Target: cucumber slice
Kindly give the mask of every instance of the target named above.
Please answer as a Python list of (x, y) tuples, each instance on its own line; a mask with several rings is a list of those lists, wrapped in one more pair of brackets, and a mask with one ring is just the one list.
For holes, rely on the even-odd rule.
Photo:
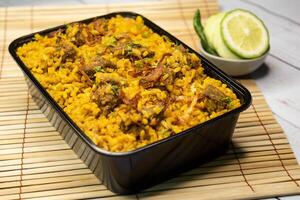
[(211, 22), (213, 22), (210, 26), (209, 24), (207, 25), (210, 33), (208, 33), (210, 38), (209, 40), (212, 41), (212, 44), (218, 55), (225, 58), (234, 59), (241, 59), (240, 57), (235, 54), (228, 48), (223, 40), (221, 32), (221, 22), (227, 13), (223, 12), (216, 15), (214, 20)]
[(216, 24), (215, 22), (217, 18), (218, 15), (213, 15), (209, 17), (206, 21), (204, 27), (204, 32), (206, 36), (208, 44), (213, 48), (214, 48), (213, 43), (213, 36), (215, 32), (215, 24)]

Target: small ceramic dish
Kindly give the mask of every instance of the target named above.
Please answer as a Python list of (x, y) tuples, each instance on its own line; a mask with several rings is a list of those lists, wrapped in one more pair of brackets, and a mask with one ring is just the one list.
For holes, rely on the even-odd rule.
[(260, 57), (253, 59), (249, 59), (239, 60), (223, 58), (218, 56), (213, 55), (205, 51), (200, 42), (200, 54), (202, 55), (208, 60), (229, 75), (234, 76), (240, 76), (249, 74), (253, 72), (261, 66), (264, 62), (269, 52), (269, 50), (263, 55)]

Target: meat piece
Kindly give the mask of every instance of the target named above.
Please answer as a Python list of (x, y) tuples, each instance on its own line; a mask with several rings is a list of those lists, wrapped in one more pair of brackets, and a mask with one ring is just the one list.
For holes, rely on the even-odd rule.
[(85, 79), (86, 80), (88, 85), (91, 86), (93, 85), (93, 82), (91, 78), (92, 78), (92, 74), (91, 76), (92, 71), (89, 71), (92, 69), (89, 69), (85, 68), (85, 63), (83, 58), (80, 58), (80, 64), (79, 71)]
[(110, 61), (106, 59), (101, 56), (97, 56), (92, 62), (91, 65), (93, 65), (95, 67), (100, 67), (105, 70), (107, 68), (115, 69), (116, 67), (116, 65)]
[(230, 105), (231, 100), (229, 96), (228, 98), (225, 94), (215, 87), (211, 85), (208, 85), (204, 91), (203, 93), (203, 97), (201, 98), (204, 98), (205, 106), (206, 108), (209, 112), (218, 111), (228, 108)]
[(75, 48), (69, 45), (64, 45), (66, 46), (63, 46), (64, 55), (62, 57), (62, 61), (64, 64), (67, 60), (74, 61), (76, 55), (76, 51)]
[(198, 60), (193, 59), (193, 57), (189, 54), (187, 57), (187, 62), (188, 66), (190, 66), (192, 68), (197, 68), (199, 65), (200, 61)]
[(147, 71), (149, 74), (148, 70), (149, 72), (149, 68), (145, 67), (137, 69), (134, 69), (134, 71), (129, 71), (128, 74), (133, 77), (135, 78), (139, 76), (143, 76), (143, 75), (147, 74)]
[(83, 61), (79, 70), (84, 76), (87, 76), (92, 82), (95, 78), (95, 76), (94, 76), (96, 72), (105, 72), (107, 68), (110, 68), (115, 69), (116, 67), (116, 65), (110, 61), (100, 56), (97, 56), (92, 62), (88, 64), (85, 64)]
[(166, 68), (165, 68), (163, 72), (164, 75), (160, 78), (160, 82), (164, 84), (162, 85), (169, 85), (173, 84), (174, 80), (174, 76), (171, 70), (170, 70)]
[(78, 24), (78, 31), (75, 35), (75, 41), (72, 42), (78, 47), (83, 45), (86, 44), (90, 46), (94, 46), (101, 38), (101, 35), (93, 35), (90, 31), (88, 27), (84, 26), (84, 24)]
[(133, 98), (129, 99), (121, 90), (120, 94), (120, 98), (122, 102), (128, 105), (132, 108), (135, 108), (130, 110), (138, 113), (138, 114), (142, 116), (142, 118), (137, 121), (133, 122), (129, 125), (125, 126), (123, 130), (128, 130), (131, 125), (140, 125), (144, 127), (146, 124), (156, 128), (159, 123), (160, 123), (168, 103), (168, 98), (166, 97), (160, 97), (162, 96), (158, 93), (164, 93), (158, 89), (152, 89), (150, 90), (141, 92), (136, 94)]
[(140, 80), (140, 85), (141, 85), (145, 88), (149, 88), (153, 87), (158, 79), (159, 79), (163, 72), (163, 65), (158, 65), (150, 74), (144, 77)]
[(184, 74), (180, 71), (175, 73), (175, 78), (179, 78), (180, 79), (184, 77)]
[(155, 52), (154, 52), (150, 50), (146, 47), (142, 46), (143, 45), (132, 43), (128, 43), (126, 47), (124, 53), (125, 58), (129, 58), (132, 61), (140, 60), (144, 58), (151, 58), (155, 56)]
[[(121, 121), (120, 126), (121, 131), (122, 131), (127, 134), (128, 133), (139, 133), (142, 128), (142, 126), (140, 124), (134, 123), (133, 122), (128, 125), (127, 124), (126, 126), (124, 121)], [(139, 137), (139, 134), (137, 134), (136, 137)]]
[(97, 87), (94, 91), (92, 96), (92, 100), (96, 103), (97, 103), (99, 107), (102, 111), (104, 115), (106, 115), (113, 111), (113, 109), (123, 102), (122, 101), (120, 97), (122, 95), (120, 95), (122, 87), (126, 85), (123, 81), (121, 77), (116, 77), (116, 74), (106, 73), (96, 74), (95, 85)]
[(97, 104), (100, 106), (102, 110), (104, 115), (106, 115), (110, 113), (117, 105), (119, 105), (120, 100), (113, 95), (111, 94), (105, 94), (107, 95), (97, 97), (98, 99)]
[(162, 120), (164, 118), (164, 114), (165, 112), (174, 101), (174, 98), (171, 96), (167, 97), (167, 98), (163, 100), (165, 101), (159, 101), (158, 104), (160, 104), (163, 108), (159, 114), (158, 115), (154, 115), (150, 121), (149, 125), (153, 127), (157, 126)]
[(79, 47), (85, 44), (85, 40), (84, 39), (80, 33), (81, 32), (77, 32), (75, 36), (75, 41), (73, 43), (78, 47)]
[(145, 88), (150, 88), (154, 86), (155, 84), (160, 78), (163, 73), (164, 68), (163, 65), (163, 60), (167, 57), (171, 55), (172, 54), (167, 53), (165, 54), (164, 54), (158, 63), (156, 68), (152, 71), (146, 76), (141, 79), (140, 81), (140, 85), (141, 85)]
[(223, 100), (226, 96), (225, 94), (215, 87), (211, 85), (208, 85), (205, 89), (203, 93), (204, 95), (205, 96), (212, 100), (218, 101), (222, 101), (222, 98)]
[(124, 58), (128, 58), (130, 61), (134, 62), (134, 61), (142, 59), (142, 53), (140, 49), (142, 46), (139, 44), (132, 43), (130, 42), (129, 44), (128, 42), (122, 51), (122, 55)]
[(120, 35), (115, 37), (116, 41), (117, 39), (117, 44), (114, 46), (110, 46), (109, 45), (108, 50), (112, 53), (118, 52), (120, 54), (118, 54), (119, 56), (124, 53), (125, 50), (127, 46), (131, 43), (132, 43), (132, 41), (130, 37), (127, 33), (124, 33)]
[(80, 66), (80, 71), (83, 71), (89, 78), (89, 79), (93, 80), (94, 79), (94, 75), (96, 72), (96, 71), (94, 67), (90, 65), (86, 65), (81, 67)]
[(127, 37), (123, 36), (117, 38), (118, 42), (116, 46), (112, 47), (108, 47), (108, 50), (113, 53), (119, 58), (126, 58), (133, 62), (140, 60), (144, 58), (150, 58), (154, 57), (155, 53), (147, 48), (139, 44), (133, 43), (130, 37), (129, 36)]
[(101, 19), (96, 19), (96, 20), (90, 23), (90, 25), (94, 27), (94, 28), (98, 33), (98, 34), (102, 36), (105, 35), (106, 31), (107, 33), (108, 27), (107, 20), (103, 18), (99, 18)]
[(137, 77), (139, 76), (143, 77), (148, 75), (153, 69), (151, 67), (150, 61), (149, 63), (147, 59), (141, 59), (143, 60), (139, 60), (132, 63), (132, 64), (134, 68), (134, 70), (132, 71), (127, 72), (133, 77)]
[[(136, 109), (141, 113), (143, 113), (143, 117), (148, 118), (148, 119), (151, 124), (151, 120), (154, 118), (156, 118), (164, 112), (166, 107), (166, 102), (163, 100), (157, 98), (152, 100), (154, 101), (152, 102), (149, 101), (142, 105), (138, 105), (140, 106)], [(160, 110), (160, 112), (158, 114), (156, 110), (158, 107)]]
[(79, 71), (83, 76), (87, 82), (87, 83), (89, 86), (93, 86), (93, 82), (90, 78), (85, 72), (83, 69), (79, 68)]
[(113, 109), (121, 103), (121, 99), (119, 97), (119, 92), (120, 88), (119, 85), (114, 84), (110, 83), (106, 83), (99, 86), (93, 94), (92, 99), (101, 109), (104, 115), (106, 115), (110, 113)]
[(123, 102), (124, 103), (131, 106), (135, 108), (137, 107), (138, 100), (141, 98), (140, 94), (136, 94), (132, 99), (128, 99), (122, 90), (120, 93), (120, 98)]
[(122, 54), (124, 49), (126, 45), (126, 42), (124, 42), (118, 41), (116, 45), (112, 46), (107, 46), (106, 50), (105, 50), (107, 54), (111, 53), (113, 54), (120, 59), (123, 57)]
[(85, 38), (82, 32), (83, 28), (83, 24), (79, 23), (81, 24), (78, 24), (78, 31), (75, 35), (75, 41), (73, 41), (74, 44), (79, 47), (80, 46), (84, 45), (85, 43)]
[(160, 122), (159, 118), (163, 117), (165, 111), (168, 103), (168, 98), (165, 91), (161, 91), (160, 89), (155, 88), (153, 89), (145, 90), (140, 93), (141, 97), (138, 101), (136, 110), (141, 114), (143, 119), (147, 119), (147, 121), (144, 121), (143, 124), (148, 124), (152, 126), (154, 126), (158, 123)]
[(75, 59), (75, 57), (77, 53), (75, 47), (71, 44), (73, 43), (70, 43), (61, 39), (62, 38), (58, 38), (56, 42), (56, 47), (58, 51), (62, 51), (63, 54), (61, 58), (61, 62), (64, 63), (67, 61), (69, 61), (73, 62)]

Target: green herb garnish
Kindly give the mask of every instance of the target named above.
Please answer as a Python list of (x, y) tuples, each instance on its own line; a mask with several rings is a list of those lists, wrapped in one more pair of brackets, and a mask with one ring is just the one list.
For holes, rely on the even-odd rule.
[(193, 24), (195, 30), (200, 39), (202, 45), (205, 50), (209, 53), (215, 55), (217, 55), (217, 53), (208, 43), (206, 36), (204, 32), (204, 29), (201, 22), (201, 16), (200, 11), (201, 10), (197, 9), (194, 15)]
[(116, 96), (119, 95), (119, 87), (116, 85), (111, 85), (111, 89), (115, 96), (116, 94)]
[(94, 71), (99, 72), (105, 72), (105, 71), (101, 66), (97, 66), (93, 68), (96, 70)]
[(221, 101), (225, 103), (229, 108), (231, 107), (232, 99), (229, 97), (227, 96), (221, 99)]

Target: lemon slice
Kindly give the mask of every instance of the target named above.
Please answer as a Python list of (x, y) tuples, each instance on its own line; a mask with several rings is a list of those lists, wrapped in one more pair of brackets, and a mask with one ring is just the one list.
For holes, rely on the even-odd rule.
[(233, 52), (239, 56), (243, 58), (255, 58), (260, 56), (264, 54), (269, 48), (269, 35), (267, 30), (264, 24), (257, 16), (250, 12), (245, 10), (240, 9), (236, 9), (231, 11), (226, 14), (221, 23), (221, 33), (224, 41), (227, 47)]

